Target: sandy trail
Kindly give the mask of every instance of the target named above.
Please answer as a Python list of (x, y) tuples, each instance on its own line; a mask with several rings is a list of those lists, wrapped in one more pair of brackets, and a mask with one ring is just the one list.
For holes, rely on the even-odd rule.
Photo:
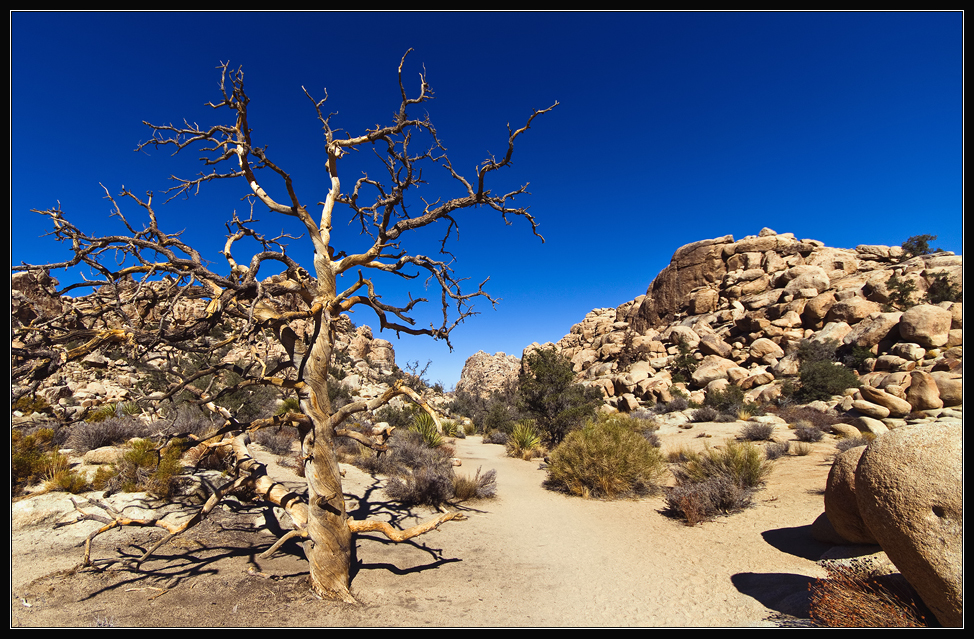
[[(14, 530), (12, 537), (12, 625), (88, 626), (106, 621), (118, 625), (200, 626), (513, 627), (590, 626), (767, 626), (776, 613), (801, 614), (810, 580), (825, 574), (815, 562), (828, 548), (812, 539), (808, 527), (822, 511), (822, 495), (834, 444), (824, 441), (814, 445), (811, 455), (782, 457), (752, 509), (691, 528), (662, 515), (662, 497), (606, 502), (569, 497), (542, 488), (546, 474), (537, 463), (506, 457), (502, 446), (483, 444), (478, 436), (454, 442), (463, 473), (497, 469), (498, 498), (464, 505), (468, 520), (443, 524), (440, 530), (397, 545), (374, 533), (357, 539), (357, 566), (351, 587), (359, 606), (339, 605), (315, 600), (307, 595), (306, 565), (297, 546), (269, 560), (254, 560), (247, 546), (257, 543), (261, 552), (274, 538), (245, 522), (260, 522), (260, 508), (229, 510), (204, 525), (139, 575), (78, 573), (37, 578), (80, 559), (77, 537), (60, 543), (39, 529)], [(405, 510), (382, 501), (382, 481), (348, 466), (345, 487), (352, 517), (386, 518), (402, 528), (432, 516), (428, 508)], [(716, 445), (740, 431), (740, 424), (707, 424), (662, 435), (664, 447)], [(101, 556), (126, 547), (120, 538), (143, 547), (155, 531), (128, 530), (100, 543)], [(282, 481), (302, 481), (273, 464)]]

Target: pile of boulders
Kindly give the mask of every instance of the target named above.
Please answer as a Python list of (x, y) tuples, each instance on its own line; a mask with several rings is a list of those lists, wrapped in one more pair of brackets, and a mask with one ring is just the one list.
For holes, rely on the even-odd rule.
[[(834, 343), (867, 354), (861, 390), (833, 401), (829, 406), (875, 420), (897, 420), (912, 412), (960, 405), (962, 338), (962, 303), (956, 302), (924, 303), (924, 296), (939, 277), (960, 288), (963, 258), (946, 252), (907, 258), (900, 247), (864, 245), (851, 249), (830, 248), (819, 242), (763, 229), (760, 234), (736, 241), (730, 236), (696, 242), (678, 249), (669, 264), (653, 281), (646, 294), (614, 308), (594, 309), (554, 346), (571, 361), (579, 381), (602, 389), (607, 405), (625, 412), (669, 400), (676, 388), (700, 403), (708, 391), (734, 384), (742, 388), (750, 401), (772, 402), (781, 395), (784, 383), (799, 376), (798, 348), (803, 340)], [(696, 362), (691, 375), (678, 376), (673, 364), (688, 350)], [(485, 389), (484, 380), (467, 379), (465, 374), (458, 387), (471, 383)]]

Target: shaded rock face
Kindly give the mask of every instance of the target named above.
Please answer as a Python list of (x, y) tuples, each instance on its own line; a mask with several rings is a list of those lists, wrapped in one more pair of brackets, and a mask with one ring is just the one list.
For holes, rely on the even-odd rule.
[(58, 281), (45, 272), (24, 272), (12, 274), (11, 279), (11, 292), (12, 316), (22, 323), (27, 324), (36, 319), (54, 317), (61, 313), (62, 307), (61, 299), (56, 292)]
[(846, 544), (876, 544), (877, 541), (864, 522), (860, 513), (856, 496), (856, 469), (866, 446), (859, 446), (845, 451), (836, 457), (829, 474), (824, 497), (825, 513), (834, 530)]
[(856, 499), (862, 519), (892, 561), (944, 627), (953, 627), (962, 625), (963, 510), (962, 501), (962, 425), (936, 422), (899, 428), (879, 437), (866, 448), (857, 466), (855, 483)]

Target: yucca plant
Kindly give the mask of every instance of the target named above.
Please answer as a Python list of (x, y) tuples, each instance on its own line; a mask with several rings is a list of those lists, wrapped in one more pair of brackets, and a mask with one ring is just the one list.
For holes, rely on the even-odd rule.
[(507, 443), (508, 455), (512, 457), (517, 457), (527, 460), (542, 454), (541, 444), (541, 440), (540, 436), (534, 428), (533, 420), (524, 420), (516, 423), (508, 439)]
[(440, 446), (444, 443), (443, 437), (438, 430), (432, 417), (427, 413), (420, 413), (414, 419), (412, 424), (409, 428), (410, 431), (416, 432), (422, 435), (424, 442), (431, 448), (436, 448)]

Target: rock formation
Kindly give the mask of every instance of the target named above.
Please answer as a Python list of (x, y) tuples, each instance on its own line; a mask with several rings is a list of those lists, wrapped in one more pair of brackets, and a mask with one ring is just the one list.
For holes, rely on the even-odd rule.
[(460, 381), (456, 384), (455, 392), (469, 394), (486, 399), (493, 391), (504, 387), (517, 379), (521, 366), (521, 360), (515, 356), (500, 352), (490, 355), (483, 351), (479, 351), (467, 359), (462, 370)]
[[(130, 362), (123, 348), (94, 351), (80, 360), (68, 363), (60, 374), (44, 381), (37, 394), (50, 405), (58, 417), (70, 421), (81, 418), (89, 411), (102, 405), (129, 402), (159, 391), (148, 379), (166, 359), (166, 352), (161, 352), (141, 363)], [(357, 397), (365, 399), (379, 396), (388, 386), (385, 380), (396, 371), (395, 353), (390, 341), (374, 338), (370, 326), (355, 327), (346, 315), (336, 323), (336, 363), (343, 372), (343, 384)], [(12, 313), (14, 320), (26, 324), (63, 313), (65, 309), (106, 303), (100, 290), (81, 298), (59, 297), (56, 293), (58, 282), (47, 274), (17, 273), (11, 279)], [(171, 316), (171, 321), (178, 323), (205, 313), (208, 300), (202, 296), (202, 289), (186, 290)], [(285, 357), (284, 349), (274, 340), (268, 345), (233, 344), (221, 359), (226, 362), (237, 362), (244, 358), (252, 347), (261, 351), (269, 346), (271, 359)], [(157, 312), (150, 299), (141, 304), (139, 308), (125, 308), (130, 317), (148, 317)], [(173, 281), (165, 279), (145, 284), (147, 290), (160, 292)], [(12, 418), (15, 424), (27, 419), (44, 421), (50, 417), (42, 414), (23, 416), (14, 412)], [(285, 310), (297, 308), (297, 303), (286, 295), (274, 301)], [(296, 319), (290, 325), (299, 335), (303, 333), (306, 323)], [(151, 410), (146, 403), (142, 409)]]
[[(780, 395), (783, 383), (798, 376), (797, 352), (800, 342), (834, 340), (848, 353), (870, 354), (863, 367), (863, 389), (831, 402), (837, 409), (877, 420), (897, 420), (915, 410), (928, 410), (960, 404), (962, 306), (960, 302), (919, 303), (939, 276), (960, 287), (963, 258), (944, 252), (906, 259), (901, 248), (862, 244), (854, 249), (831, 248), (818, 241), (766, 229), (737, 241), (731, 235), (697, 242), (678, 248), (668, 266), (654, 279), (644, 295), (613, 308), (593, 309), (555, 345), (571, 361), (579, 381), (603, 389), (606, 403), (623, 411), (667, 400), (678, 372), (674, 366), (683, 348), (689, 348), (697, 364), (686, 386), (703, 391), (714, 382), (741, 385), (750, 401), (770, 401)], [(466, 372), (457, 388), (477, 387), (488, 393), (495, 382), (482, 376), (466, 379)]]

